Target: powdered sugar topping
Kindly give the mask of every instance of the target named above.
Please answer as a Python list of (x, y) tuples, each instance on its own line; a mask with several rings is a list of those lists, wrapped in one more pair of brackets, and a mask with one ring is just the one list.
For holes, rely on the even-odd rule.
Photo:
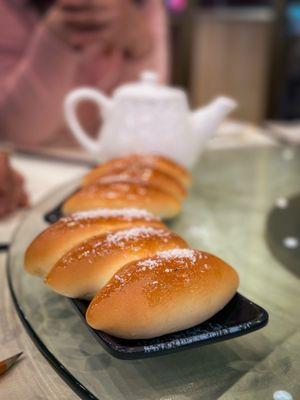
[(103, 208), (98, 209), (94, 209), (86, 211), (78, 212), (73, 214), (68, 218), (73, 220), (77, 220), (99, 218), (109, 218), (120, 217), (128, 220), (135, 219), (155, 220), (159, 220), (159, 219), (146, 210), (143, 209), (131, 208), (113, 209)]
[(124, 266), (103, 289), (99, 297), (100, 301), (104, 298), (109, 297), (113, 292), (125, 290), (132, 285), (138, 282), (141, 289), (141, 294), (152, 308), (173, 299), (176, 293), (185, 293), (188, 295), (193, 295), (203, 289), (204, 275), (214, 266), (210, 264), (210, 259), (209, 255), (198, 250), (175, 248), (175, 249), (158, 252), (150, 257), (131, 262)]
[(142, 271), (145, 271), (146, 269), (150, 269), (150, 270), (154, 268), (158, 265), (157, 261), (154, 259), (147, 259), (143, 261), (142, 260), (139, 264), (138, 262), (138, 266), (140, 266)]
[(177, 249), (173, 249), (160, 252), (157, 253), (158, 256), (163, 259), (183, 258), (187, 258), (191, 261), (195, 263), (197, 258), (196, 255), (197, 254), (200, 259), (199, 255), (202, 255), (199, 251), (196, 253), (196, 251), (192, 249), (187, 249), (175, 248)]
[(145, 227), (141, 226), (143, 227), (137, 227), (130, 229), (122, 230), (108, 234), (106, 241), (109, 243), (114, 243), (116, 244), (120, 242), (129, 241), (136, 239), (143, 238), (148, 238), (154, 236), (158, 236), (162, 238), (170, 236), (171, 232), (167, 230), (154, 228), (152, 227)]
[[(182, 264), (186, 265), (186, 259), (193, 263), (197, 263), (197, 259), (202, 259), (202, 253), (198, 251), (192, 249), (176, 248), (174, 249), (157, 252), (156, 255), (151, 258), (142, 260), (137, 263), (137, 266), (140, 270), (145, 271), (148, 269), (152, 269), (158, 267), (165, 261), (177, 260)], [(165, 271), (166, 273), (172, 272), (172, 268), (166, 268)]]

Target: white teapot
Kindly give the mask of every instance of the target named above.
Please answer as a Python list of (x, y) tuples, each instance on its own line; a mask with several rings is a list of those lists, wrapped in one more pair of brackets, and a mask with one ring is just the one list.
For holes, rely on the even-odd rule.
[[(204, 147), (205, 142), (215, 133), (219, 125), (231, 110), (235, 108), (236, 104), (232, 99), (221, 96), (205, 107), (193, 112), (189, 111), (186, 95), (182, 90), (161, 85), (157, 81), (157, 76), (154, 72), (146, 71), (141, 74), (141, 82), (126, 84), (116, 89), (111, 99), (99, 91), (91, 88), (79, 88), (68, 94), (65, 100), (65, 115), (71, 131), (80, 144), (91, 153), (103, 160), (134, 153), (154, 153), (167, 156), (186, 166), (191, 167), (196, 162)], [(99, 106), (103, 121), (101, 131), (95, 140), (88, 136), (81, 126), (76, 115), (76, 105), (83, 100), (93, 101)]]

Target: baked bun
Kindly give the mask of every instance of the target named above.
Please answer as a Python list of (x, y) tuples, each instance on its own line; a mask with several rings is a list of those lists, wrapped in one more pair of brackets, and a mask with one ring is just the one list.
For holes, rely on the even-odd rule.
[(85, 186), (97, 182), (105, 183), (129, 181), (138, 183), (141, 182), (147, 183), (162, 190), (166, 191), (177, 198), (181, 201), (185, 198), (187, 191), (179, 181), (171, 176), (163, 172), (158, 169), (143, 165), (132, 164), (129, 166), (123, 166), (119, 168), (113, 168), (113, 170), (107, 171), (97, 176), (93, 174), (85, 176), (83, 179), (83, 186)]
[(25, 269), (32, 274), (41, 276), (45, 276), (53, 265), (68, 251), (74, 246), (92, 236), (106, 233), (114, 230), (140, 226), (150, 226), (160, 228), (166, 227), (159, 219), (145, 210), (137, 209), (124, 208), (119, 210), (107, 209), (98, 209), (76, 213), (62, 219), (50, 226), (36, 237), (28, 248), (25, 254)]
[(127, 156), (113, 159), (102, 164), (98, 166), (89, 172), (83, 179), (83, 184), (87, 184), (96, 181), (98, 177), (99, 177), (108, 172), (111, 172), (123, 170), (133, 165), (140, 166), (145, 166), (157, 169), (179, 181), (184, 187), (189, 187), (192, 181), (191, 176), (187, 169), (180, 165), (176, 162), (170, 159), (163, 156), (157, 155), (142, 155), (135, 154)]
[(176, 249), (163, 252), (151, 257), (131, 262), (121, 268), (97, 294), (91, 302), (87, 311), (86, 318), (89, 325), (94, 328), (115, 336), (127, 339), (137, 339), (152, 338), (191, 327), (208, 319), (224, 307), (234, 295), (238, 287), (239, 280), (236, 271), (220, 259), (210, 254), (196, 250), (186, 249)]
[(153, 255), (158, 251), (176, 248), (176, 247), (185, 248), (188, 246), (184, 240), (174, 233), (167, 229), (156, 228), (148, 226), (122, 230), (115, 232), (90, 238), (71, 249), (67, 254), (60, 259), (50, 271), (45, 279), (45, 283), (49, 285), (56, 292), (69, 297), (91, 299), (110, 279), (119, 269), (129, 262)]
[(131, 182), (127, 182), (103, 183), (97, 183), (86, 186), (67, 199), (63, 206), (63, 213), (67, 215), (74, 212), (97, 208), (111, 208), (115, 209), (127, 207), (131, 207), (145, 209), (157, 216), (163, 218), (172, 218), (180, 212), (181, 206), (180, 201), (170, 194), (151, 185)]

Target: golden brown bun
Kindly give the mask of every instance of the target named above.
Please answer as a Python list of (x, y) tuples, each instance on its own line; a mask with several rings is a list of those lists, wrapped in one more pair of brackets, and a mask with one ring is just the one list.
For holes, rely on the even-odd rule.
[(163, 218), (172, 218), (180, 212), (181, 206), (180, 202), (173, 196), (168, 193), (150, 185), (146, 184), (130, 182), (118, 182), (114, 183), (97, 183), (86, 186), (77, 192), (66, 201), (63, 206), (63, 213), (67, 215), (74, 212), (97, 208), (113, 208), (115, 209), (127, 207), (131, 207), (145, 209), (157, 216)]
[(98, 209), (85, 212), (77, 213), (61, 219), (38, 235), (29, 246), (25, 254), (25, 269), (32, 274), (41, 276), (45, 276), (53, 265), (68, 251), (74, 246), (92, 236), (106, 233), (114, 230), (138, 226), (150, 226), (162, 228), (166, 226), (160, 220), (145, 210), (133, 209), (127, 209), (114, 210), (110, 209)]
[(90, 304), (86, 316), (88, 324), (92, 327), (118, 337), (129, 339), (150, 338), (185, 329), (207, 320), (224, 307), (235, 294), (239, 283), (238, 276), (234, 269), (218, 258), (210, 254), (196, 250), (186, 249), (174, 249), (146, 259), (132, 262), (126, 265), (115, 274), (112, 278), (98, 293)]
[(89, 185), (96, 182), (106, 183), (128, 181), (139, 183), (140, 182), (144, 182), (163, 190), (178, 198), (178, 200), (182, 201), (186, 195), (186, 190), (181, 183), (170, 175), (163, 172), (158, 169), (143, 165), (139, 165), (134, 163), (129, 165), (123, 166), (109, 170), (95, 175), (93, 171), (84, 177), (82, 182), (83, 186)]
[(91, 299), (99, 289), (103, 287), (116, 272), (128, 262), (150, 256), (159, 251), (176, 248), (187, 248), (187, 243), (181, 238), (167, 229), (156, 228), (148, 226), (122, 230), (115, 232), (90, 238), (71, 249), (67, 254), (60, 259), (50, 271), (45, 280), (45, 282), (56, 292), (69, 297)]
[(151, 167), (159, 170), (169, 175), (181, 183), (185, 187), (189, 187), (192, 181), (190, 173), (184, 167), (180, 165), (176, 162), (168, 158), (158, 155), (142, 155), (134, 154), (132, 155), (113, 159), (98, 166), (88, 173), (83, 179), (83, 184), (87, 184), (96, 181), (98, 177), (108, 172), (112, 172), (128, 168), (130, 166), (134, 165), (138, 166), (141, 165)]

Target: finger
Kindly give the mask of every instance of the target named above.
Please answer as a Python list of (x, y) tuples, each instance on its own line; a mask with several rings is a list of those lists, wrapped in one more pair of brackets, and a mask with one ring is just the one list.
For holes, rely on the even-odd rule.
[(74, 47), (79, 47), (86, 46), (86, 45), (98, 43), (101, 47), (106, 46), (106, 43), (110, 41), (110, 39), (113, 35), (113, 29), (111, 28), (107, 28), (107, 29), (99, 31), (100, 30), (88, 31), (78, 31), (76, 32), (74, 31), (71, 37), (71, 42)]
[(1, 154), (0, 158), (0, 162), (2, 167), (4, 166), (6, 170), (5, 175), (5, 190), (1, 193), (0, 198), (0, 216), (3, 216), (9, 213), (18, 207), (19, 205), (22, 206), (27, 204), (27, 196), (23, 188), (24, 179), (21, 174), (10, 167), (8, 157), (3, 157)]
[(99, 25), (116, 22), (119, 17), (118, 11), (114, 10), (105, 11), (101, 12), (93, 10), (87, 10), (80, 12), (75, 12), (65, 11), (62, 16), (65, 23), (69, 26), (73, 27), (77, 27), (91, 25), (96, 26), (94, 25)]
[(90, 6), (91, 2), (91, 0), (57, 0), (57, 5), (59, 5), (61, 7), (79, 7)]
[(13, 183), (17, 186), (18, 186), (22, 187), (24, 183), (24, 179), (23, 177), (18, 171), (14, 170), (13, 171)]
[(7, 206), (7, 203), (2, 203), (0, 200), (0, 218), (2, 218), (6, 215), (10, 213), (10, 211)]
[(93, 23), (89, 23), (87, 24), (68, 24), (68, 27), (71, 31), (71, 37), (81, 36), (85, 36), (97, 34), (103, 30), (107, 29), (109, 27), (105, 24)]
[(9, 161), (8, 162), (8, 157), (6, 153), (2, 152), (1, 154), (0, 152), (0, 172), (6, 171), (8, 167)]
[(23, 207), (28, 207), (29, 205), (29, 198), (26, 192), (23, 190), (21, 193), (19, 200), (18, 206)]
[(72, 37), (81, 36), (97, 35), (101, 35), (107, 32), (111, 29), (111, 23), (91, 23), (87, 24), (69, 25), (68, 27), (70, 31), (70, 36)]
[(92, 7), (90, 1), (84, 1), (82, 2), (81, 0), (79, 1), (73, 1), (71, 2), (65, 1), (58, 4), (58, 8), (59, 8), (61, 12), (65, 12), (80, 13), (87, 10), (91, 10)]
[(2, 151), (0, 153), (0, 162), (2, 162), (4, 160), (6, 163), (8, 159), (8, 156), (6, 152)]
[(22, 193), (22, 179), (20, 175), (16, 173), (14, 173), (13, 178), (11, 183), (11, 187), (12, 189), (9, 198), (10, 205), (10, 209), (11, 211), (17, 208), (19, 203), (20, 198)]
[(76, 48), (76, 47), (80, 48), (93, 43), (100, 43), (101, 41), (100, 35), (98, 30), (86, 30), (88, 31), (83, 31), (73, 32), (73, 33), (70, 39), (71, 45)]
[(13, 190), (12, 190), (8, 193), (7, 193), (3, 196), (1, 196), (1, 202), (0, 200), (1, 205), (0, 209), (1, 207), (0, 213), (2, 216), (7, 214), (11, 212), (12, 210), (16, 208), (16, 203), (13, 194)]
[(102, 11), (108, 9), (116, 8), (114, 1), (110, 0), (59, 0), (58, 4), (62, 9), (67, 10), (72, 10), (77, 11), (81, 9), (86, 9), (97, 8), (97, 9)]
[(10, 197), (11, 208), (12, 210), (20, 206), (21, 206), (25, 205), (27, 196), (24, 190), (24, 179), (23, 177), (18, 171), (12, 170), (13, 174), (11, 184), (12, 192), (11, 190)]
[(6, 153), (0, 153), (0, 193), (4, 193), (7, 191), (9, 184), (10, 169), (9, 164), (9, 159)]
[(7, 199), (5, 197), (1, 196), (0, 197), (0, 216), (4, 215), (7, 209)]

